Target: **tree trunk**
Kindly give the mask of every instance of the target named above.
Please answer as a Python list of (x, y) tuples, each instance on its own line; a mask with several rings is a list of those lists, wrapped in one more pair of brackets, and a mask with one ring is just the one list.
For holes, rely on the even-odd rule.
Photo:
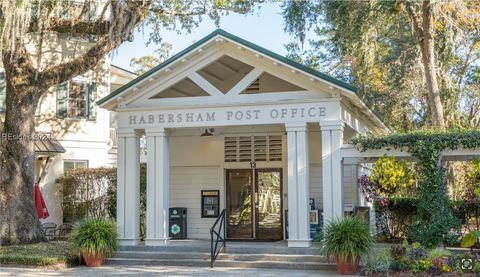
[(2, 138), (1, 150), (0, 201), (1, 205), (0, 226), (0, 244), (6, 244), (45, 241), (45, 237), (41, 229), (34, 203), (34, 144), (33, 135), (35, 131), (35, 111), (39, 98), (34, 86), (26, 86), (31, 76), (22, 67), (22, 57), (16, 57), (14, 61), (10, 60), (10, 54), (3, 54), (3, 63), (5, 68), (7, 84), (6, 113)]
[[(37, 71), (31, 62), (30, 55), (25, 47), (22, 38), (16, 38), (14, 50), (3, 49), (2, 56), (7, 82), (6, 115), (0, 142), (0, 239), (0, 243), (24, 243), (41, 241), (45, 240), (36, 212), (34, 201), (34, 163), (35, 157), (33, 136), (35, 132), (35, 112), (40, 96), (52, 87), (95, 68), (99, 61), (113, 49), (119, 46), (128, 39), (132, 39), (134, 28), (143, 21), (147, 15), (151, 1), (135, 1), (131, 0), (121, 4), (116, 1), (109, 1), (112, 8), (112, 19), (109, 23), (102, 20), (93, 23), (65, 22), (67, 30), (74, 33), (83, 29), (86, 33), (97, 32), (97, 42), (84, 53), (76, 56), (73, 60), (50, 66), (42, 71)], [(62, 27), (54, 24), (51, 30), (62, 31)]]
[(435, 127), (445, 128), (444, 114), (443, 107), (440, 96), (440, 92), (437, 79), (435, 59), (434, 42), (434, 33), (432, 3), (429, 1), (423, 1), (422, 8), (423, 13), (422, 18), (423, 39), (419, 40), (421, 51), (423, 64), (428, 92), (428, 97), (431, 110), (432, 122)]

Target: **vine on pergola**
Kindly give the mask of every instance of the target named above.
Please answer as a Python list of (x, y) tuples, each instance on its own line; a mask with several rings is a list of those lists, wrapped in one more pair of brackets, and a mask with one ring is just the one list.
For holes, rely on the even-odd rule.
[(447, 150), (453, 150), (461, 148), (466, 149), (471, 149), (480, 147), (480, 131), (476, 130), (462, 130), (458, 131), (420, 131), (402, 134), (395, 134), (384, 136), (362, 135), (353, 138), (352, 142), (358, 150), (363, 152), (376, 149), (395, 149), (408, 152), (418, 160), (419, 172), (416, 206), (418, 211), (416, 221), (411, 230), (411, 238), (427, 246), (432, 247), (437, 245), (442, 242), (443, 238), (451, 229), (459, 226), (459, 220), (454, 217), (449, 211), (446, 178), (446, 170), (442, 162), (442, 151)]

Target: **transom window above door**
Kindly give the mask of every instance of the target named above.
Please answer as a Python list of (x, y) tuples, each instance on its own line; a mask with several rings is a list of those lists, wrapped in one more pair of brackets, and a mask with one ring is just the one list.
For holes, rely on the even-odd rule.
[(225, 162), (230, 162), (273, 161), (282, 161), (282, 135), (248, 135), (246, 136), (227, 136), (224, 140), (224, 152)]

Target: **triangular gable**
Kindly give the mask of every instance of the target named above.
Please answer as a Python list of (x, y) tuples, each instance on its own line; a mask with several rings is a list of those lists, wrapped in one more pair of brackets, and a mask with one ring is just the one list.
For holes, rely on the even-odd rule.
[(275, 76), (267, 72), (263, 72), (260, 76), (245, 89), (241, 94), (249, 94), (268, 93), (277, 92), (298, 91), (305, 91), (306, 89), (291, 83)]
[(140, 99), (160, 99), (187, 97), (232, 95), (267, 93), (278, 92), (291, 92), (306, 91), (306, 89), (271, 74), (239, 60), (226, 54), (202, 67), (197, 70), (193, 70), (176, 76), (178, 78), (186, 76), (176, 83), (160, 91), (153, 91), (141, 97)]
[(226, 54), (219, 59), (211, 63), (198, 71), (201, 76), (213, 85), (224, 94), (228, 92), (241, 80), (250, 72), (255, 68)]
[(276, 60), (283, 64), (290, 66), (302, 72), (329, 83), (337, 87), (344, 89), (353, 93), (357, 91), (357, 88), (347, 83), (312, 69), (306, 66), (293, 61), (264, 48), (243, 39), (218, 28), (217, 30), (208, 35), (162, 63), (148, 71), (142, 75), (128, 83), (101, 99), (97, 101), (98, 105), (107, 107), (106, 104), (120, 95), (145, 83), (157, 73), (166, 69), (173, 64), (182, 60), (183, 57), (196, 50), (199, 50), (204, 45), (211, 41), (216, 37), (223, 37), (232, 41), (244, 47), (249, 48), (266, 56)]
[(173, 85), (150, 98), (154, 99), (163, 98), (173, 98), (188, 97), (192, 97), (209, 96), (209, 94), (189, 78), (186, 78)]

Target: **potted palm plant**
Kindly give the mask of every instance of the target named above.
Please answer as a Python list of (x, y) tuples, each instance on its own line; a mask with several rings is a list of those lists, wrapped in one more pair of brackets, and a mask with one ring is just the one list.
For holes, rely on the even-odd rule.
[(70, 240), (75, 248), (76, 248), (79, 255), (82, 255), (87, 266), (92, 267), (97, 267), (102, 265), (104, 258), (110, 257), (117, 249), (117, 232), (115, 223), (107, 219), (88, 218), (75, 226), (71, 235)]
[(324, 254), (328, 257), (335, 257), (338, 271), (342, 274), (351, 274), (356, 272), (358, 268), (360, 257), (367, 254), (370, 250), (374, 240), (370, 233), (368, 225), (364, 223), (356, 217), (345, 217), (340, 219), (335, 219), (327, 223), (323, 231), (322, 241)]

